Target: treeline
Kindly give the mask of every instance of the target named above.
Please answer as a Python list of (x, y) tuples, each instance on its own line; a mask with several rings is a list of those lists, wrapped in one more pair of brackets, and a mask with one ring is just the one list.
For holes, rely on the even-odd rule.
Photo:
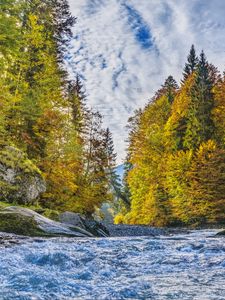
[[(0, 9), (0, 143), (0, 152), (9, 144), (23, 151), (32, 162), (39, 168), (47, 183), (47, 190), (40, 199), (40, 203), (45, 207), (63, 210), (68, 210), (91, 214), (101, 203), (111, 199), (112, 195), (110, 184), (115, 165), (115, 156), (111, 134), (109, 130), (102, 127), (102, 117), (99, 113), (87, 108), (85, 102), (85, 96), (82, 85), (78, 77), (73, 80), (69, 80), (63, 63), (69, 41), (72, 37), (71, 29), (77, 20), (70, 14), (67, 0), (1, 0)], [(3, 186), (0, 181), (0, 200), (6, 200), (2, 193)]]
[(130, 132), (127, 161), (128, 171), (125, 178), (127, 187), (131, 195), (131, 207), (116, 217), (116, 222), (121, 222), (135, 224), (145, 224), (159, 226), (171, 225), (219, 223), (225, 222), (225, 77), (218, 72), (217, 68), (208, 62), (203, 51), (198, 58), (193, 45), (183, 72), (183, 77), (180, 87), (173, 78), (169, 76), (150, 102), (146, 106), (143, 110), (138, 110), (135, 115), (129, 121)]

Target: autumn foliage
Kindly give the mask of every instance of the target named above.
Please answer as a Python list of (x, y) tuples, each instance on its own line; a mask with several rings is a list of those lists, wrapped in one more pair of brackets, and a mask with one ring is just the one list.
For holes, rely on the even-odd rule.
[[(47, 190), (38, 201), (44, 207), (60, 210), (68, 210), (90, 214), (104, 202), (110, 200), (112, 196), (110, 182), (115, 164), (115, 155), (113, 147), (111, 133), (102, 127), (102, 117), (99, 113), (87, 108), (85, 95), (79, 76), (70, 81), (64, 65), (64, 59), (67, 54), (68, 43), (72, 37), (71, 29), (76, 20), (70, 13), (69, 6), (67, 0), (41, 0), (24, 1), (2, 0), (0, 12), (0, 145), (0, 152), (5, 145), (12, 145), (26, 153), (27, 157), (40, 169), (47, 183)], [(2, 197), (0, 189), (0, 200), (5, 201)]]
[(214, 66), (208, 63), (203, 52), (197, 58), (193, 45), (184, 69), (183, 77), (180, 88), (171, 75), (165, 83), (143, 110), (138, 112), (130, 125), (130, 131), (127, 161), (130, 165), (130, 169), (126, 178), (126, 182), (131, 195), (131, 207), (122, 215), (120, 214), (116, 221), (133, 224), (143, 224), (159, 226), (172, 225), (194, 225), (218, 223), (225, 222), (225, 81)]

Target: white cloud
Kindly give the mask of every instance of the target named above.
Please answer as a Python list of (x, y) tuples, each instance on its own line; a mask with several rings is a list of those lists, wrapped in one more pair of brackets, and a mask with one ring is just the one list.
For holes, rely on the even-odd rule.
[(126, 132), (125, 128), (128, 118), (136, 108), (142, 107), (160, 86), (168, 75), (173, 75), (178, 81), (181, 77), (182, 69), (192, 42), (196, 45), (197, 50), (205, 49), (208, 59), (223, 71), (225, 59), (225, 42), (224, 38), (225, 22), (224, 16), (225, 6), (225, 0), (206, 1), (202, 0), (191, 0), (187, 1), (171, 0), (70, 0), (72, 13), (78, 18), (74, 31), (75, 39), (72, 43), (71, 48), (72, 57), (69, 61), (69, 68), (83, 76), (90, 106), (97, 108), (105, 117), (105, 125), (109, 126), (114, 136), (114, 140), (119, 160), (124, 159)]

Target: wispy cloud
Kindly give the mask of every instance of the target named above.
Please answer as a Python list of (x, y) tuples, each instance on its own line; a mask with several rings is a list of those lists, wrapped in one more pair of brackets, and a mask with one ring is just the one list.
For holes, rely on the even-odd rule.
[(224, 38), (225, 22), (224, 16), (225, 10), (225, 4), (224, 0), (207, 1), (203, 0), (192, 0), (186, 1), (172, 0), (70, 0), (71, 9), (74, 15), (79, 19), (74, 29), (74, 39), (71, 45), (70, 54), (67, 60), (71, 73), (77, 73), (82, 76), (88, 95), (89, 105), (96, 108), (105, 116), (105, 125), (110, 127), (113, 134), (119, 160), (124, 157), (126, 133), (125, 126), (128, 118), (136, 108), (142, 107), (146, 102), (160, 86), (166, 77), (171, 74), (179, 81), (187, 54), (192, 43), (194, 43), (199, 51), (204, 48), (210, 61), (223, 70), (225, 61), (225, 42)]

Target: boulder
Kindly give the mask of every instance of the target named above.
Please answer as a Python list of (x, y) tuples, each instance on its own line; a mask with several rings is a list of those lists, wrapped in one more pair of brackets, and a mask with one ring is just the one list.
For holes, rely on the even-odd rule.
[(107, 237), (109, 236), (109, 232), (105, 226), (103, 224), (92, 219), (85, 218), (84, 216), (78, 213), (69, 212), (65, 212), (59, 215), (59, 221), (65, 224), (66, 224), (74, 226), (78, 226), (81, 228), (90, 232), (95, 236), (100, 237)]
[(219, 232), (215, 235), (218, 235), (225, 236), (225, 230), (223, 230)]
[(14, 233), (14, 234), (27, 236), (46, 237), (64, 236), (71, 237), (92, 237), (94, 235), (84, 229), (76, 226), (65, 224), (60, 223), (49, 219), (29, 209), (14, 206), (10, 206), (0, 211), (0, 232)]
[(46, 185), (44, 180), (39, 169), (31, 162), (23, 152), (14, 147), (10, 146), (6, 146), (0, 150), (0, 200), (6, 200), (9, 202), (14, 202), (20, 204), (33, 204), (38, 197), (42, 193), (46, 191)]

